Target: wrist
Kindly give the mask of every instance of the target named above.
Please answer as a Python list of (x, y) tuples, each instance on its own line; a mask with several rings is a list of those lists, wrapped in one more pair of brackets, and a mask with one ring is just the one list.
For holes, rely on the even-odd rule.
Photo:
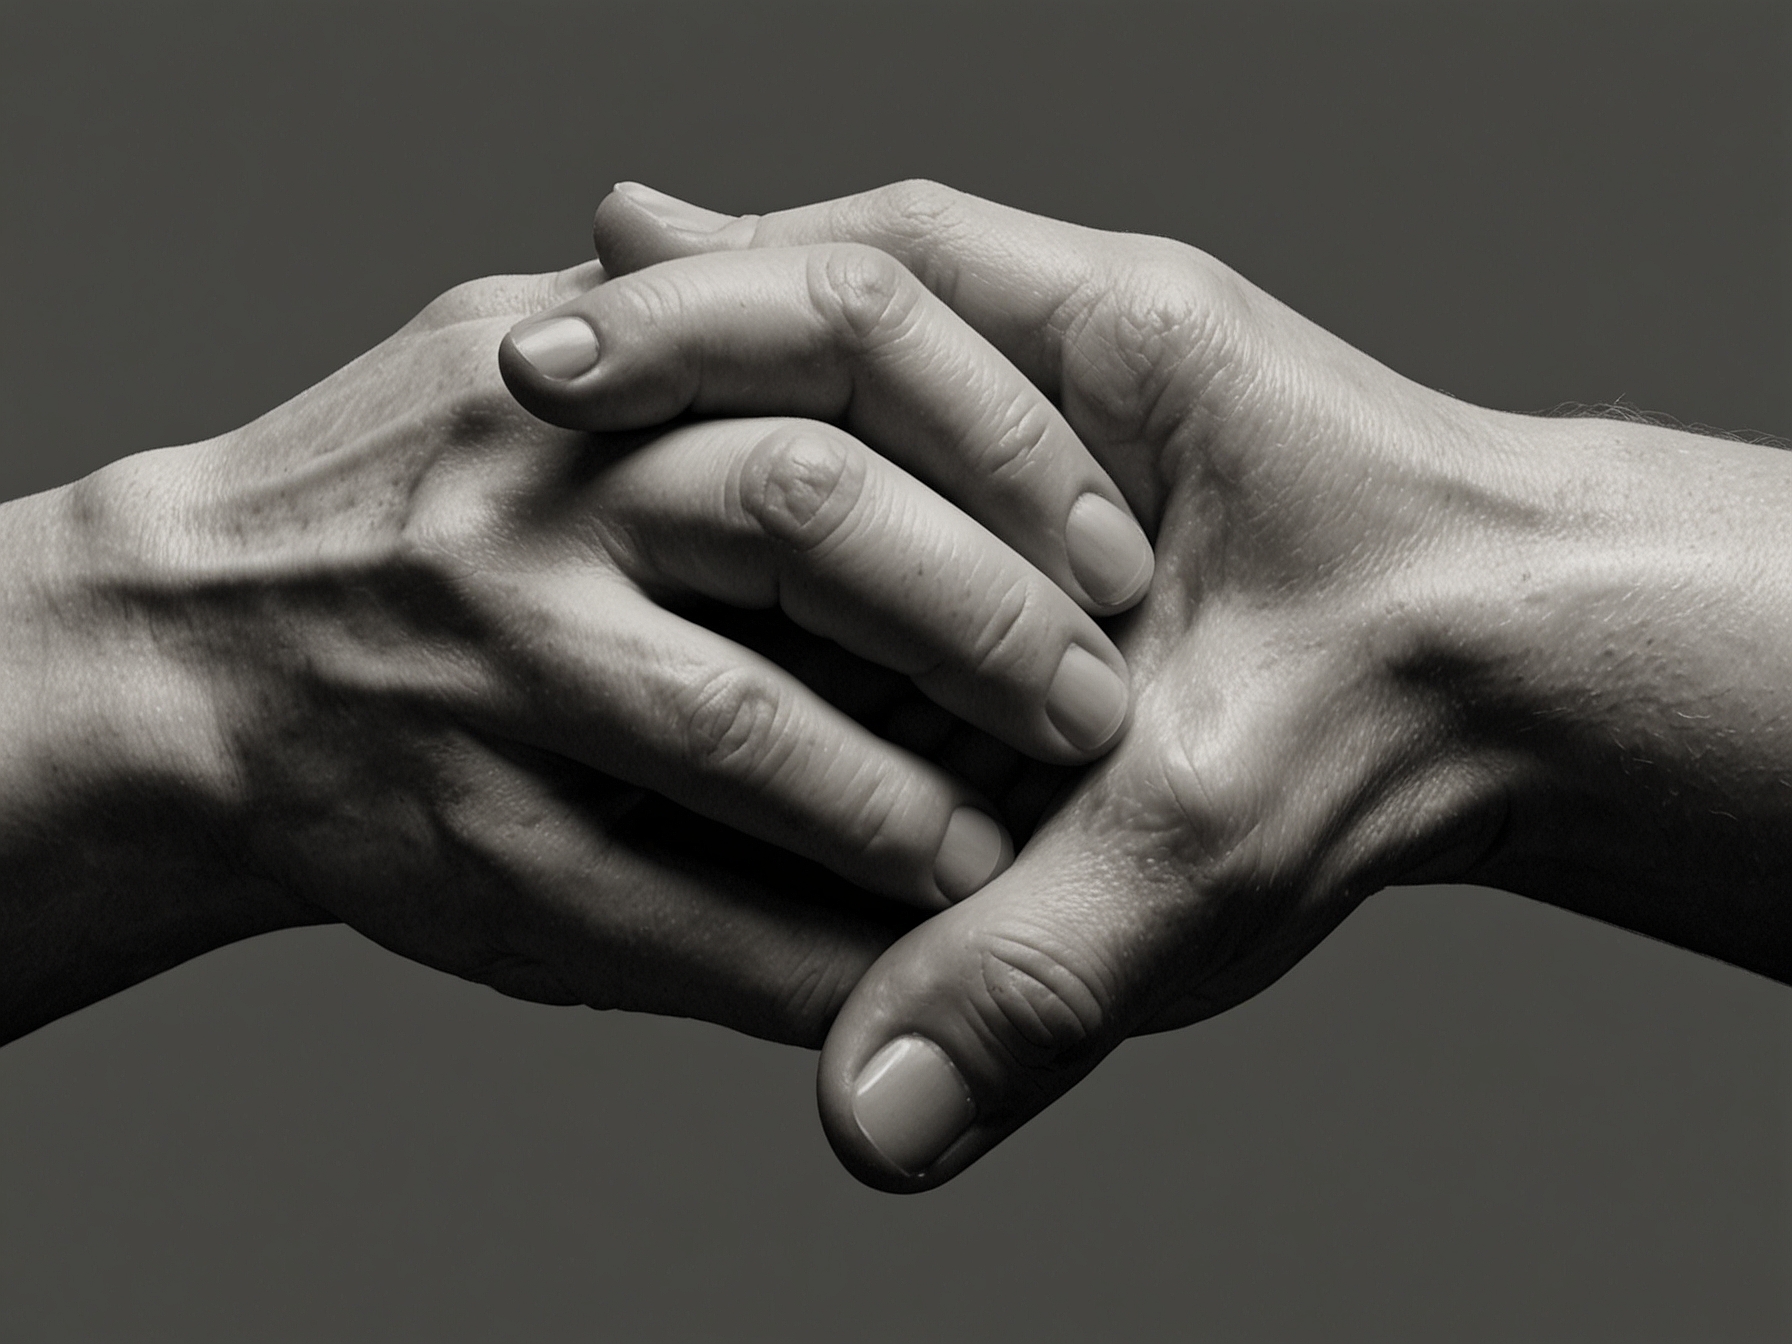
[(1456, 692), (1463, 723), (1499, 775), (1508, 803), (1507, 827), (1470, 876), (1778, 975), (1788, 967), (1785, 914), (1792, 800), (1792, 572), (1779, 539), (1792, 512), (1792, 458), (1780, 451), (1618, 421), (1489, 415), (1496, 465), (1513, 501), (1503, 524), (1486, 532), (1456, 590), (1451, 627), (1463, 649)]
[(0, 653), (0, 864), (7, 876), (0, 916), (0, 1039), (8, 1038), (218, 945), (309, 918), (234, 865), (223, 755), (204, 687), (163, 652), (168, 632), (180, 613), (158, 610), (136, 578), (156, 504), (145, 462), (129, 459), (87, 481), (0, 506), (0, 614), (7, 636)]

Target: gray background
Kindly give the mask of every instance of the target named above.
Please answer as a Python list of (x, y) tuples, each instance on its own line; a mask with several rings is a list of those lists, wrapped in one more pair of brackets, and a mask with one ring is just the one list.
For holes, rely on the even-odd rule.
[[(1788, 1327), (1791, 990), (1506, 895), (1430, 888), (1382, 895), (1273, 991), (1214, 1024), (1125, 1047), (1077, 1093), (947, 1191), (905, 1201), (861, 1190), (835, 1167), (812, 1113), (811, 1057), (696, 1024), (523, 1006), (404, 963), (337, 929), (287, 934), (222, 951), (0, 1051), (0, 1333), (6, 1340), (796, 1339), (1647, 1340), (1784, 1338)], [(1513, 410), (1615, 398), (1728, 427), (1792, 432), (1792, 25), (1784, 6), (1599, 4), (617, 5), (103, 7), (9, 3), (0, 14), (1, 487), (12, 495), (63, 483), (122, 453), (231, 428), (378, 341), (444, 286), (483, 272), (554, 268), (585, 255), (588, 214), (612, 179), (634, 176), (723, 209), (766, 209), (919, 173), (1056, 216), (1194, 240), (1349, 339), (1430, 385)]]

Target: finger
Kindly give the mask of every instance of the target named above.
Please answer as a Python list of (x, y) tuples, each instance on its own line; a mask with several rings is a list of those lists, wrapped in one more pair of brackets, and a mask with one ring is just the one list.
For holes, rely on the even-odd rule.
[(634, 934), (631, 940), (605, 938), (605, 946), (628, 948), (603, 966), (592, 965), (557, 937), (537, 944), (538, 954), (563, 967), (561, 979), (584, 990), (587, 1004), (702, 1018), (767, 1039), (817, 1048), (851, 989), (880, 953), (915, 921), (914, 910), (879, 900), (805, 860), (651, 795), (614, 833), (606, 868), (628, 894), (623, 900), (604, 892), (601, 916), (594, 912), (600, 893), (586, 889), (583, 907), (608, 930)]
[(953, 500), (1095, 612), (1110, 613), (1135, 604), (1151, 579), (1152, 549), (1121, 494), (1050, 401), (999, 353), (885, 253), (849, 243), (695, 257), (603, 284), (517, 327), (500, 349), (500, 367), (517, 400), (543, 419), (572, 428), (607, 432), (644, 428), (684, 416), (791, 413), (838, 422)]
[(608, 273), (617, 277), (669, 259), (719, 252), (851, 242), (872, 246), (893, 256), (1051, 397), (1059, 397), (1064, 383), (1064, 336), (1084, 323), (1120, 277), (1110, 263), (1116, 240), (1140, 241), (1030, 214), (929, 182), (905, 182), (852, 196), (761, 216), (734, 217), (696, 207), (636, 183), (622, 183), (600, 204), (594, 224), (594, 241)]
[(1054, 827), (980, 894), (912, 930), (866, 973), (842, 1010), (823, 1050), (818, 1081), (821, 1112), (830, 1141), (851, 1172), (871, 1185), (891, 1191), (920, 1191), (950, 1180), (1088, 1074), (1140, 1022), (1152, 1015), (1170, 968), (1200, 936), (1185, 889), (1172, 893), (1113, 847), (1068, 844), (1063, 827)]
[(362, 931), (412, 956), (521, 998), (700, 1018), (769, 1039), (817, 1047), (849, 989), (880, 952), (914, 921), (902, 908), (873, 900), (821, 869), (648, 794), (620, 805), (616, 785), (560, 756), (490, 745), (471, 737), (446, 745), (437, 762), (445, 777), (441, 823), (471, 858), (456, 880), (406, 893), (385, 882), (376, 899), (361, 903), (354, 922)]
[(629, 585), (580, 572), (534, 576), (515, 596), (535, 609), (511, 614), (537, 630), (537, 637), (511, 654), (526, 665), (495, 668), (501, 707), (483, 714), (502, 735), (569, 756), (618, 779), (659, 793), (693, 810), (820, 863), (859, 886), (925, 908), (938, 908), (977, 889), (1012, 858), (1012, 844), (986, 804), (944, 771), (879, 739), (776, 665), (658, 606)]
[(1043, 765), (923, 697), (910, 679), (853, 654), (837, 644), (804, 631), (777, 612), (746, 609), (710, 602), (697, 604), (692, 618), (778, 664), (882, 739), (942, 767), (998, 806), (998, 817), (1018, 843), (1036, 828), (1045, 807), (1076, 767)]
[(909, 677), (937, 703), (1021, 750), (1051, 762), (1085, 761), (1119, 736), (1128, 705), (1125, 662), (1097, 624), (1051, 581), (966, 515), (839, 429), (810, 420), (728, 421), (688, 425), (617, 461), (601, 479), (602, 508), (628, 540), (623, 569), (652, 591), (699, 595), (747, 607), (780, 606), (799, 626)]

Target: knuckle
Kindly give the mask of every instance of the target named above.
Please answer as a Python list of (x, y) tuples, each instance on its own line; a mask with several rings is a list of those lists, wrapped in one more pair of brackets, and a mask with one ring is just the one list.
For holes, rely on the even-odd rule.
[(917, 308), (921, 293), (919, 283), (893, 256), (875, 248), (858, 244), (840, 244), (819, 248), (811, 259), (809, 281), (812, 301), (842, 337), (859, 347), (881, 344), (904, 329)]
[(408, 589), (407, 601), (441, 627), (467, 633), (501, 628), (503, 599), (493, 602), (488, 581), (494, 537), (500, 535), (504, 520), (486, 499), (463, 495), (413, 503), (399, 521), (391, 546), (390, 563), (395, 574), (403, 575)]
[(864, 495), (869, 470), (861, 454), (840, 437), (820, 427), (800, 426), (773, 430), (751, 451), (741, 475), (740, 504), (752, 523), (773, 539), (800, 550), (812, 550), (838, 534)]
[(952, 245), (976, 231), (972, 218), (973, 198), (932, 180), (912, 179), (875, 190), (861, 199), (853, 223), (880, 239), (908, 265), (920, 283), (952, 307), (962, 279)]
[(1043, 397), (1029, 391), (1019, 393), (1000, 419), (998, 431), (985, 442), (969, 446), (967, 454), (981, 478), (1004, 480), (1029, 474), (1053, 434), (1057, 422), (1055, 413)]
[(544, 282), (551, 281), (552, 276), (508, 275), (483, 277), (457, 284), (430, 302), (409, 325), (415, 329), (436, 329), (485, 318), (514, 316), (532, 309), (538, 299), (545, 299), (547, 292)]
[(1024, 580), (1017, 580), (1004, 590), (988, 610), (973, 640), (971, 669), (978, 677), (994, 677), (1019, 661), (1036, 604), (1036, 592), (1033, 585)]
[(735, 779), (748, 784), (764, 780), (775, 768), (780, 730), (780, 698), (768, 675), (749, 666), (722, 669), (689, 688), (680, 688), (679, 714), (685, 757), (702, 774)]
[(984, 1028), (1014, 1056), (1014, 1062), (1026, 1068), (1049, 1064), (1103, 1041), (1114, 1013), (1116, 975), (1085, 951), (1062, 946), (1060, 938), (1042, 930), (1019, 929), (989, 939), (979, 951), (976, 1008)]
[(1252, 752), (1238, 750), (1239, 743), (1229, 740), (1212, 744), (1211, 750), (1197, 754), (1184, 739), (1174, 738), (1154, 755), (1155, 786), (1146, 795), (1154, 801), (1134, 812), (1134, 824), (1170, 844), (1190, 869), (1212, 875), (1234, 866), (1255, 868), (1255, 845), (1266, 807), (1261, 783), (1242, 762), (1252, 759)]
[(933, 234), (956, 221), (962, 207), (962, 194), (936, 181), (917, 178), (891, 184), (872, 193), (873, 206), (883, 217), (902, 230), (917, 236)]
[(1136, 375), (1144, 378), (1157, 369), (1179, 365), (1189, 350), (1200, 346), (1207, 326), (1205, 301), (1188, 287), (1164, 285), (1142, 275), (1123, 291), (1111, 317), (1116, 347)]
[(1250, 286), (1236, 272), (1194, 247), (1169, 240), (1153, 239), (1155, 255), (1149, 265), (1136, 269), (1126, 287), (1127, 308), (1140, 316), (1134, 346), (1138, 359), (1155, 358), (1159, 366), (1177, 370), (1211, 351), (1220, 338), (1236, 326), (1250, 304)]
[(439, 295), (422, 309), (411, 325), (419, 327), (436, 328), (455, 324), (480, 311), (484, 302), (484, 293), (487, 281), (482, 278), (458, 284)]
[(1076, 350), (1083, 365), (1076, 380), (1089, 413), (1109, 434), (1128, 439), (1162, 437), (1166, 418), (1178, 418), (1197, 406), (1205, 389), (1205, 371), (1214, 365), (1217, 339), (1225, 327), (1220, 296), (1225, 284), (1195, 260), (1194, 250), (1150, 239), (1145, 257), (1134, 256), (1102, 285), (1065, 337), (1065, 348)]

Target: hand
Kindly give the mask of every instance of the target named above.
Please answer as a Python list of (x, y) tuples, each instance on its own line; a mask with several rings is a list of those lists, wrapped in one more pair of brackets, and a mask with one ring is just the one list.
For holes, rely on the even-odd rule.
[[(5, 685), (13, 770), (0, 778), (0, 838), (14, 882), (0, 911), (4, 1028), (11, 1035), (221, 942), (283, 925), (339, 918), (404, 955), (527, 998), (700, 1015), (778, 1039), (816, 1040), (854, 978), (911, 919), (815, 867), (912, 906), (936, 907), (978, 888), (1012, 852), (987, 803), (935, 764), (878, 738), (789, 671), (686, 616), (709, 602), (783, 610), (866, 658), (913, 674), (928, 691), (1013, 744), (1059, 760), (1085, 760), (1109, 741), (1126, 713), (1125, 666), (1109, 640), (1061, 590), (975, 522), (838, 428), (792, 419), (693, 422), (650, 439), (551, 431), (516, 408), (497, 376), (499, 338), (525, 313), (591, 293), (602, 272), (589, 266), (560, 276), (481, 281), (450, 293), (369, 355), (248, 427), (210, 442), (131, 457), (70, 488), (7, 507), (12, 645)], [(707, 816), (810, 860), (785, 860), (704, 823)], [(1029, 421), (1050, 410), (1027, 388)]]
[(1050, 396), (1156, 537), (1157, 575), (1147, 601), (1118, 627), (1136, 687), (1133, 726), (999, 879), (904, 937), (859, 982), (824, 1047), (819, 1086), (824, 1125), (846, 1164), (874, 1186), (913, 1191), (949, 1180), (1073, 1084), (1130, 1033), (1182, 1025), (1223, 1010), (1271, 984), (1372, 891), (1395, 882), (1462, 880), (1505, 886), (1782, 977), (1792, 974), (1792, 791), (1783, 787), (1792, 746), (1792, 571), (1779, 538), (1792, 508), (1792, 469), (1783, 453), (1634, 425), (1534, 419), (1479, 410), (1413, 384), (1318, 329), (1194, 248), (1045, 221), (924, 183), (798, 210), (737, 220), (631, 186), (606, 199), (595, 224), (600, 257), (618, 275), (705, 253), (856, 243), (884, 249)]

